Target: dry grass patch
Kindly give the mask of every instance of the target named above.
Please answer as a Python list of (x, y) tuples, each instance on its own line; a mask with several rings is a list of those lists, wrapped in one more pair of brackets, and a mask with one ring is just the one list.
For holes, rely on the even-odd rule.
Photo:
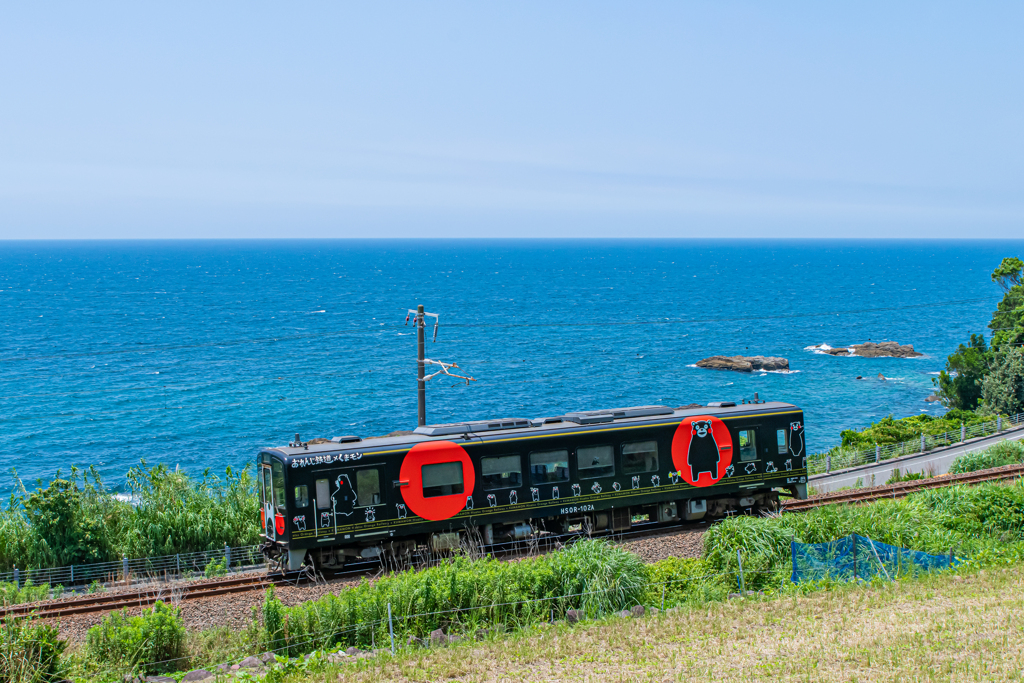
[(1019, 680), (1024, 672), (1024, 634), (1020, 615), (1024, 613), (1024, 582), (1015, 568), (962, 576), (935, 576), (893, 585), (848, 587), (801, 596), (711, 604), (701, 608), (637, 620), (610, 619), (596, 624), (537, 629), (508, 639), (455, 646), (447, 649), (410, 651), (390, 659), (328, 672), (304, 679), (361, 683), (388, 681), (682, 681), (701, 680), (734, 681), (790, 680), (804, 681)]

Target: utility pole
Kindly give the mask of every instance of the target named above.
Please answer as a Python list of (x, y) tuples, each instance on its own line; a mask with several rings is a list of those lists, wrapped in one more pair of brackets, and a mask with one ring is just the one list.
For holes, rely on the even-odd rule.
[[(416, 310), (409, 309), (406, 318), (406, 326), (412, 317), (417, 331), (417, 372), (418, 426), (426, 426), (426, 382), (438, 375), (442, 374), (466, 381), (467, 385), (471, 381), (477, 381), (473, 378), (454, 374), (449, 372), (449, 368), (459, 368), (457, 364), (438, 361), (425, 358), (425, 317), (433, 317), (435, 321), (433, 335), (433, 340), (436, 344), (437, 333), (439, 325), (439, 316), (433, 313), (425, 312), (423, 305), (418, 305)], [(429, 375), (425, 375), (425, 368), (427, 364), (440, 366), (439, 370)]]
[(424, 305), (418, 305), (416, 315), (417, 343), (417, 364), (418, 426), (426, 426), (426, 393), (425, 391), (426, 383), (424, 378), (425, 374), (425, 316)]

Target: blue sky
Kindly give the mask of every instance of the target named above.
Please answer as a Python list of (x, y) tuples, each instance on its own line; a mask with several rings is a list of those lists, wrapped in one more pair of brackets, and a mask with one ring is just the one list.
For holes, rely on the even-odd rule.
[(1017, 3), (455, 3), (246, 3), (9, 3), (0, 14), (0, 238), (652, 236), (1018, 237), (1024, 233), (1024, 5)]

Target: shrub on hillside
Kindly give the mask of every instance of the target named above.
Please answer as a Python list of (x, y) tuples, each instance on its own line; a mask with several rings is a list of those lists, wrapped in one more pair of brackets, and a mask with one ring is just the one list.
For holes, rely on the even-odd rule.
[(982, 381), (982, 391), (985, 413), (1013, 415), (1024, 412), (1024, 347), (1017, 346), (996, 354), (991, 372)]
[(157, 601), (151, 610), (139, 616), (129, 616), (123, 611), (109, 614), (97, 625), (88, 630), (86, 645), (87, 653), (95, 663), (112, 667), (154, 673), (184, 669), (185, 641), (185, 629), (178, 609)]
[(937, 435), (946, 432), (958, 432), (962, 422), (968, 426), (982, 422), (991, 421), (993, 417), (978, 414), (967, 410), (951, 410), (941, 417), (935, 417), (925, 414), (898, 419), (888, 416), (860, 431), (850, 430), (842, 430), (842, 447), (864, 449), (872, 448), (876, 443), (881, 444), (899, 443), (919, 439), (921, 434)]
[(730, 592), (735, 590), (735, 581), (733, 576), (717, 574), (709, 562), (703, 559), (670, 557), (648, 565), (649, 579), (647, 605), (666, 608), (676, 606), (701, 604), (725, 599)]

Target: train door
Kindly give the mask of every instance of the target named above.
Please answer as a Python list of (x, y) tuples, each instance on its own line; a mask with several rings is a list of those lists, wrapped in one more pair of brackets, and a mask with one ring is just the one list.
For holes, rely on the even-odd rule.
[(272, 472), (268, 457), (262, 454), (258, 473), (260, 496), (260, 516), (261, 526), (267, 539), (274, 540), (273, 529), (273, 524), (268, 524), (273, 518), (272, 489)]
[(261, 523), (268, 540), (273, 541), (284, 535), (284, 516), (286, 511), (285, 488), (284, 466), (282, 462), (265, 455), (261, 456), (260, 473)]

